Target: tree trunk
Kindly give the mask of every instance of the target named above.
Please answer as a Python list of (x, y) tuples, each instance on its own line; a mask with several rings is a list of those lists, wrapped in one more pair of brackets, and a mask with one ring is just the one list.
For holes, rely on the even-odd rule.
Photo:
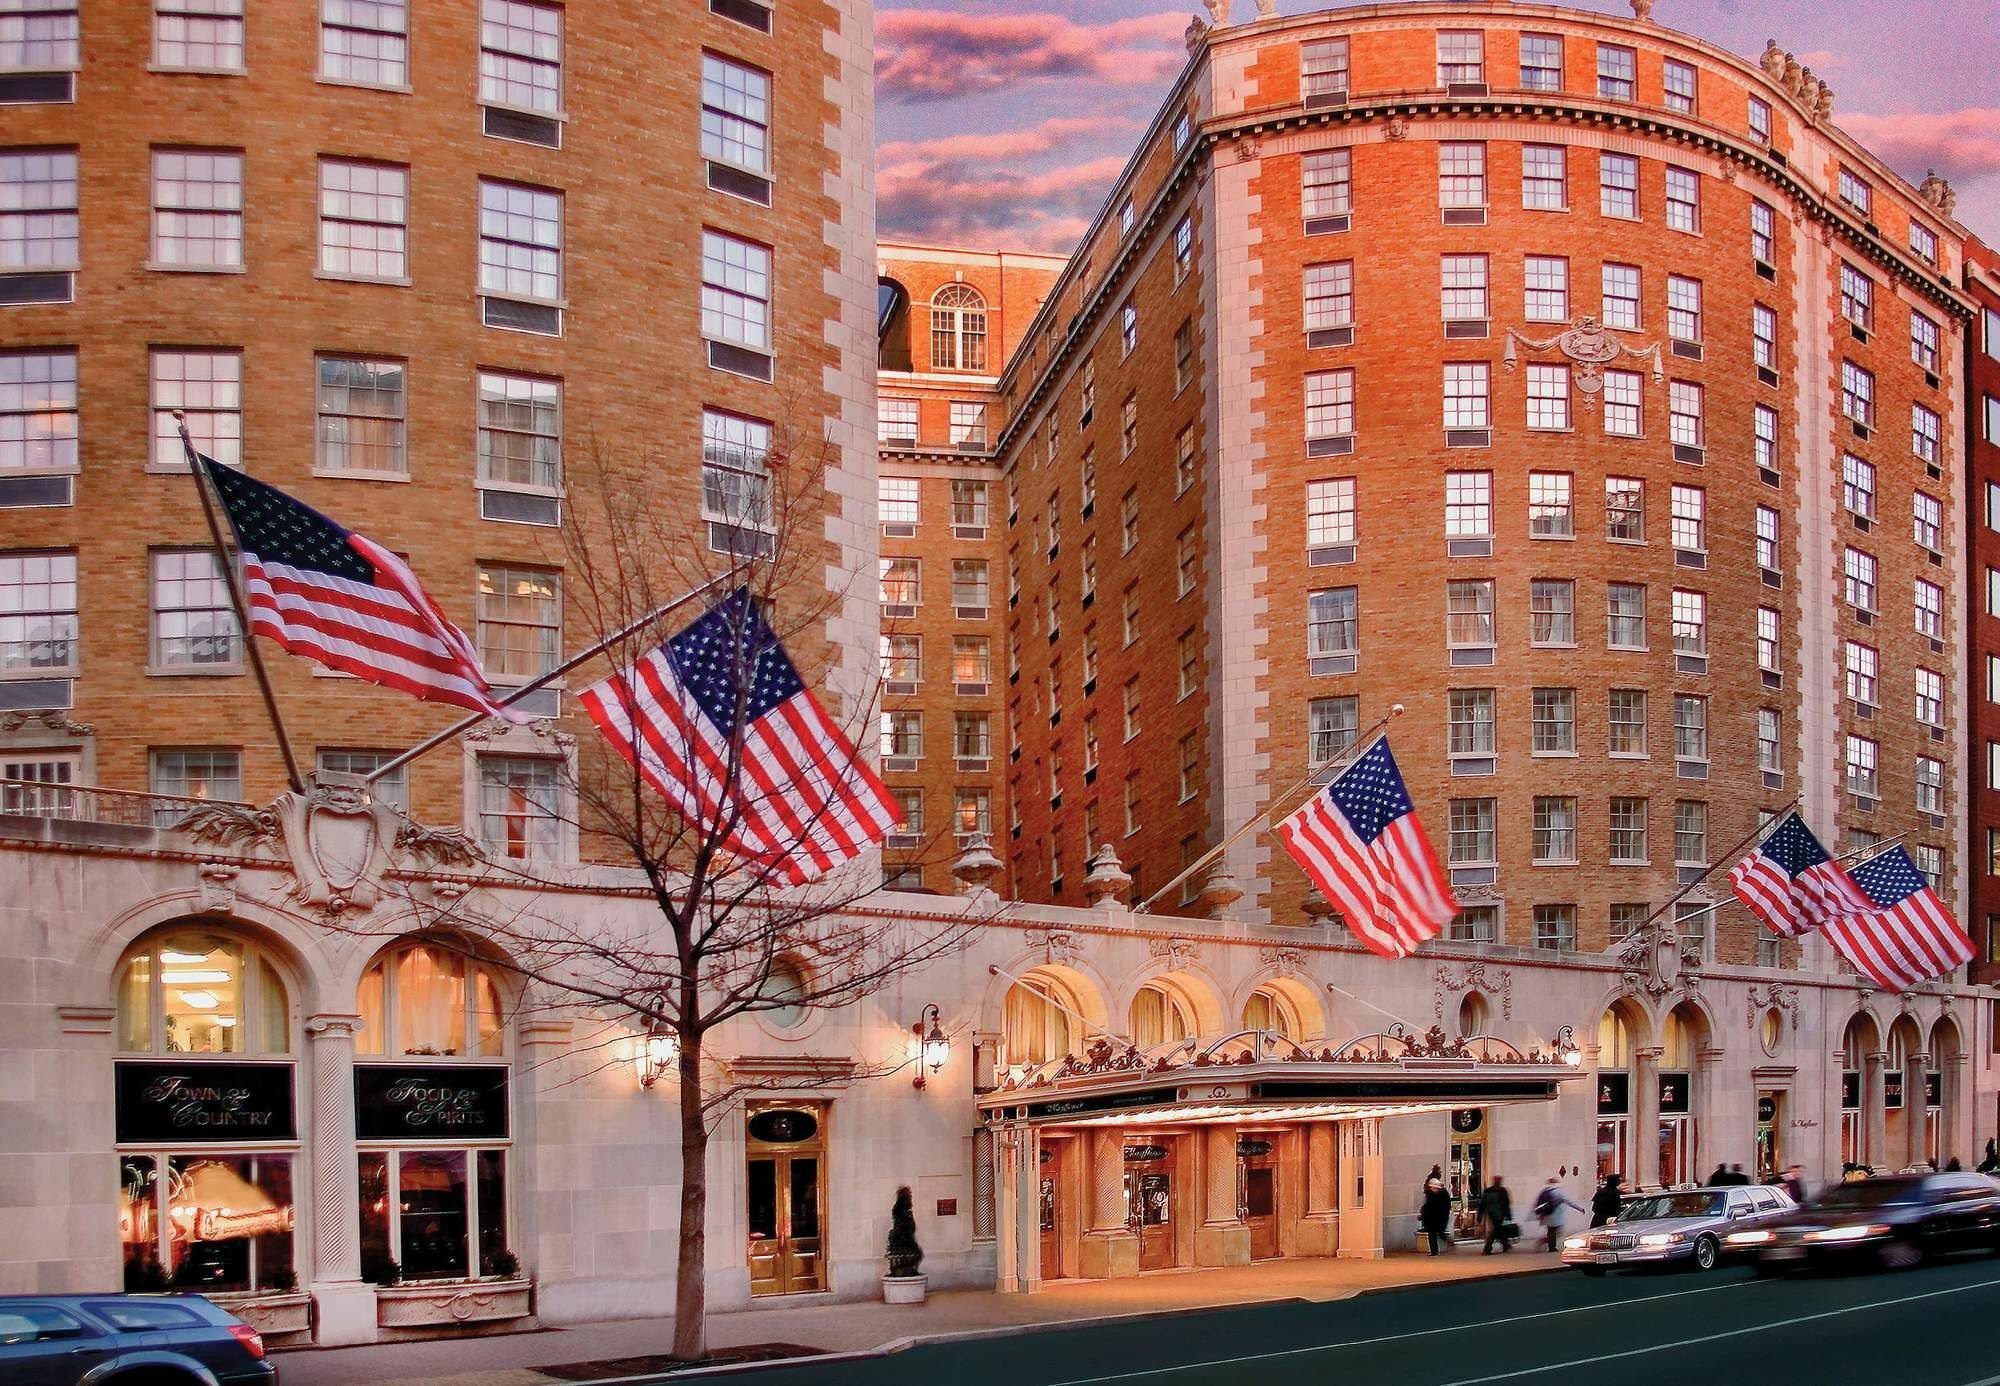
[(705, 1305), (705, 1217), (707, 1197), (707, 1133), (702, 1082), (702, 1037), (698, 1035), (684, 1042), (678, 1059), (681, 1172), (681, 1196), (673, 1355), (683, 1360), (696, 1361), (706, 1358)]

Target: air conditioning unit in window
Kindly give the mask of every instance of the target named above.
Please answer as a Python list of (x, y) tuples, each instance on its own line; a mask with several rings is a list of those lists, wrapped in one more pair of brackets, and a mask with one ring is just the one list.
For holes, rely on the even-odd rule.
[(1469, 557), (1490, 557), (1492, 553), (1492, 541), (1490, 537), (1464, 537), (1447, 539), (1447, 555), (1454, 558)]
[(1445, 86), (1446, 96), (1453, 98), (1475, 98), (1484, 97), (1489, 94), (1489, 85), (1483, 82), (1449, 82)]
[(989, 608), (985, 606), (954, 606), (954, 615), (956, 619), (967, 620), (982, 620), (987, 618), (989, 614)]
[(1457, 888), (1492, 885), (1497, 882), (1497, 866), (1452, 866), (1450, 870), (1450, 882), (1453, 887)]
[(1303, 232), (1308, 236), (1343, 233), (1350, 229), (1351, 219), (1350, 214), (1334, 214), (1322, 216), (1306, 218)]
[(1697, 865), (1677, 865), (1676, 870), (1677, 885), (1689, 885), (1699, 882), (1708, 872), (1708, 867)]
[(917, 609), (914, 605), (904, 604), (884, 604), (880, 613), (885, 619), (912, 618), (916, 615)]
[(1494, 665), (1497, 653), (1493, 647), (1456, 647), (1449, 650), (1449, 665), (1456, 668), (1487, 667)]
[(1352, 434), (1307, 439), (1308, 458), (1319, 458), (1350, 455), (1354, 450), (1355, 440)]
[(1755, 261), (1755, 271), (1758, 276), (1766, 280), (1775, 282), (1777, 275), (1775, 267), (1768, 263), (1761, 261)]
[(884, 773), (913, 773), (918, 769), (919, 761), (916, 757), (892, 757), (883, 757), (881, 768)]
[(706, 179), (708, 188), (766, 207), (772, 205), (772, 184), (770, 179), (709, 160), (706, 164)]
[(1783, 674), (1768, 670), (1760, 670), (1760, 678), (1764, 687), (1775, 690), (1783, 688)]
[(67, 678), (49, 678), (8, 681), (0, 681), (0, 711), (55, 710), (71, 709), (74, 705), (74, 680)]
[(1448, 226), (1484, 226), (1487, 222), (1487, 209), (1483, 207), (1466, 207), (1462, 208), (1442, 208), (1442, 224)]
[(27, 508), (64, 507), (73, 504), (73, 475), (31, 475), (12, 477), (0, 477), (0, 508)]
[(1702, 361), (1704, 357), (1704, 349), (1702, 343), (1677, 339), (1671, 341), (1671, 351), (1674, 356), (1695, 361)]
[(1760, 568), (1760, 574), (1761, 580), (1764, 586), (1772, 588), (1780, 588), (1782, 584), (1781, 574), (1774, 570), (1767, 568)]
[(1708, 661), (1706, 656), (1702, 655), (1676, 654), (1676, 672), (1693, 675), (1705, 675), (1708, 670)]
[[(561, 711), (561, 690), (554, 687), (542, 687), (520, 697), (509, 706), (536, 720), (546, 720), (558, 717)], [(512, 691), (504, 687), (494, 689), (496, 696), (504, 697)]]
[(73, 301), (73, 273), (66, 272), (38, 272), (0, 275), (0, 304), (13, 305), (48, 303), (65, 303)]
[(1763, 484), (1773, 487), (1780, 486), (1781, 480), (1778, 472), (1773, 469), (1759, 467), (1759, 479)]
[(1491, 428), (1463, 428), (1461, 429), (1447, 429), (1445, 433), (1445, 444), (1447, 448), (1461, 449), (1472, 448), (1483, 448), (1491, 446)]
[(1778, 372), (1767, 366), (1757, 366), (1757, 375), (1760, 383), (1767, 386), (1775, 386), (1779, 384), (1779, 377)]
[(893, 696), (913, 696), (918, 690), (918, 685), (916, 681), (910, 680), (887, 680), (884, 684), (884, 693)]
[(1700, 570), (1705, 570), (1707, 556), (1705, 552), (1693, 550), (1676, 548), (1675, 553), (1676, 567)]
[(771, 5), (765, 0), (708, 0), (708, 7), (711, 13), (727, 18), (763, 33), (771, 33), (772, 23)]
[(989, 695), (990, 684), (986, 682), (961, 682), (954, 683), (954, 691), (957, 696), (977, 697)]
[(916, 528), (915, 524), (896, 522), (886, 522), (881, 524), (881, 532), (884, 537), (895, 538), (913, 538), (916, 534)]
[(1473, 756), (1455, 755), (1450, 758), (1450, 774), (1455, 777), (1480, 777), (1494, 775), (1497, 771), (1497, 758), (1489, 756)]
[(899, 849), (908, 850), (915, 849), (921, 846), (922, 839), (920, 834), (901, 832), (887, 834), (884, 844), (886, 848), (893, 850)]
[(954, 767), (956, 771), (962, 773), (984, 773), (990, 769), (990, 759), (983, 757), (962, 757), (955, 757)]
[(1482, 339), (1490, 336), (1490, 322), (1486, 319), (1445, 320), (1444, 334), (1447, 339)]
[(774, 379), (774, 359), (767, 353), (712, 340), (707, 342), (708, 365), (712, 368), (768, 383)]
[(1686, 780), (1704, 780), (1708, 778), (1709, 766), (1707, 761), (1683, 759), (1677, 759), (1676, 763), (1677, 777)]
[(1673, 461), (1696, 466), (1705, 465), (1705, 449), (1699, 446), (1680, 444), (1675, 444), (1672, 448)]
[(1354, 673), (1358, 666), (1358, 655), (1353, 653), (1344, 653), (1309, 657), (1309, 676), (1324, 676)]
[(774, 538), (770, 533), (750, 527), (733, 525), (711, 520), (707, 525), (709, 549), (714, 552), (739, 557), (767, 557), (774, 550)]
[(1762, 774), (1763, 787), (1767, 789), (1782, 789), (1784, 785), (1784, 776), (1782, 772), (1764, 770)]
[(562, 147), (562, 122), (545, 116), (489, 106), (483, 108), (483, 133), (488, 136), (554, 148)]
[(486, 296), (482, 296), (482, 323), (487, 327), (552, 336), (562, 336), (563, 319), (562, 310), (554, 306)]
[(1349, 100), (1349, 93), (1346, 87), (1306, 93), (1303, 103), (1304, 110), (1311, 111), (1345, 106)]
[(1867, 425), (1857, 421), (1850, 420), (1851, 428), (1855, 437), (1866, 442), (1872, 435), (1872, 429)]
[(507, 490), (481, 488), (480, 493), (480, 513), (482, 519), (501, 522), (551, 526), (560, 526), (560, 501), (559, 497)]
[(1355, 562), (1356, 546), (1351, 544), (1343, 545), (1326, 545), (1308, 548), (1308, 562), (1310, 567), (1339, 566)]
[(961, 540), (984, 540), (987, 535), (987, 527), (982, 525), (953, 525), (953, 538)]
[(0, 104), (8, 105), (23, 104), (68, 103), (74, 100), (74, 74), (69, 72), (28, 72), (0, 74)]
[(1308, 332), (1308, 349), (1319, 349), (1353, 345), (1354, 337), (1354, 328), (1350, 325), (1346, 326), (1316, 329)]

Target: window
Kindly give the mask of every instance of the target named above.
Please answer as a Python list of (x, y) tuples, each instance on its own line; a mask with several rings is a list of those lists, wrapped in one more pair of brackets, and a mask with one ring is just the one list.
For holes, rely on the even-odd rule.
[(1571, 427), (1570, 400), (1570, 368), (1566, 365), (1547, 365), (1531, 363), (1528, 367), (1526, 403), (1528, 428), (1537, 430), (1566, 431)]
[[(1193, 486), (1199, 475), (1199, 461), (1196, 450), (1194, 425), (1189, 425), (1180, 431), (1176, 439), (1175, 467), (1176, 495), (1184, 493)], [(1086, 459), (1087, 465), (1091, 455), (1087, 452)]]
[(1181, 634), (1177, 641), (1177, 663), (1178, 671), (1177, 698), (1183, 698), (1195, 691), (1198, 685), (1198, 675), (1201, 643), (1196, 632), (1191, 630)]
[(1441, 281), (1442, 316), (1447, 322), (1469, 320), (1484, 320), (1488, 318), (1488, 261), (1485, 255), (1447, 255), (1442, 258)]
[(983, 528), (989, 524), (990, 511), (988, 482), (982, 480), (954, 479), (951, 484), (951, 515), (953, 526)]
[(1308, 332), (1352, 326), (1354, 309), (1352, 261), (1310, 265), (1304, 268), (1304, 326)]
[(1447, 208), (1483, 208), (1487, 202), (1486, 185), (1485, 146), (1483, 142), (1454, 141), (1439, 143), (1440, 206)]
[[(771, 252), (766, 248), (717, 232), (703, 231), (702, 333), (715, 342), (738, 345), (761, 353), (770, 351), (770, 326)], [(769, 362), (762, 363), (763, 378), (768, 378)], [(715, 350), (710, 351), (711, 364), (717, 364)]]
[(1191, 733), (1179, 739), (1179, 800), (1185, 802), (1195, 797), (1201, 792), (1202, 784), (1201, 767), (1199, 757), (1199, 739), (1197, 734)]
[(913, 526), (918, 523), (920, 511), (920, 484), (917, 478), (880, 477), (878, 481), (878, 510), (880, 521), (885, 524), (904, 524)]
[(1352, 209), (1351, 150), (1339, 149), (1306, 154), (1301, 165), (1301, 191), (1303, 214), (1308, 219), (1348, 215)]
[[(332, 749), (321, 748), (316, 754), (317, 771), (327, 774), (364, 778), (389, 762), (397, 753), (384, 750)], [(399, 767), (375, 780), (369, 786), (370, 796), (404, 814), (408, 812), (407, 767)]]
[(1843, 503), (1853, 515), (1872, 520), (1875, 514), (1875, 496), (1876, 470), (1873, 465), (1851, 454), (1843, 454)]
[(1450, 800), (1448, 811), (1448, 858), (1450, 866), (1492, 865), (1497, 863), (1497, 802), (1492, 798)]
[(1603, 318), (1607, 327), (1625, 330), (1637, 330), (1641, 322), (1641, 272), (1637, 266), (1610, 263), (1603, 265), (1601, 278)]
[(1752, 309), (1752, 340), (1754, 365), (1764, 370), (1776, 372), (1777, 367), (1777, 320), (1775, 311), (1767, 305), (1756, 303)]
[(1927, 887), (1935, 891), (1941, 883), (1944, 867), (1943, 849), (1932, 845), (1917, 844), (1911, 848), (1912, 862)]
[(155, 0), (153, 62), (159, 68), (191, 71), (240, 73), (243, 69), (244, 41), (244, 0)]
[(1490, 426), (1489, 388), (1490, 365), (1482, 363), (1449, 363), (1444, 366), (1444, 426), (1448, 429), (1483, 429)]
[(1920, 666), (1915, 669), (1915, 714), (1919, 723), (1932, 727), (1942, 727), (1944, 723), (1944, 683), (1942, 674)]
[(512, 860), (550, 861), (563, 855), (564, 826), (560, 763), (547, 757), (482, 755), (478, 757), (479, 832), (482, 847), (491, 855)]
[(1985, 393), (1980, 400), (1983, 417), (1983, 435), (1986, 442), (2000, 444), (2000, 396)]
[(1566, 148), (1560, 145), (1527, 144), (1523, 146), (1522, 194), (1524, 207), (1531, 209), (1564, 210), (1568, 205), (1566, 174)]
[(1193, 377), (1194, 336), (1192, 318), (1183, 319), (1176, 329), (1174, 340), (1175, 372), (1175, 389), (1177, 393), (1186, 387)]
[(1643, 436), (1643, 381), (1639, 372), (1608, 370), (1603, 373), (1602, 391), (1605, 433), (1610, 436), (1637, 438)]
[(563, 110), (561, 72), (563, 40), (562, 7), (521, 0), (482, 0), (480, 32), (480, 102), (511, 107), (552, 116)]
[(1483, 48), (1483, 32), (1478, 30), (1440, 30), (1436, 37), (1438, 79), (1439, 85), (1464, 84), (1484, 83)]
[(1844, 550), (1845, 595), (1849, 604), (1860, 611), (1873, 612), (1877, 610), (1877, 562), (1873, 556), (1863, 551), (1850, 547)]
[(1872, 218), (1872, 187), (1849, 169), (1843, 167), (1838, 171), (1837, 194), (1842, 201), (1866, 218)]
[(1130, 836), (1138, 831), (1140, 826), (1140, 787), (1138, 774), (1134, 772), (1126, 777), (1124, 784), (1123, 807), (1124, 832), (1126, 836)]
[(1174, 260), (1176, 285), (1184, 280), (1192, 268), (1193, 230), (1191, 216), (1185, 215), (1176, 223), (1174, 235)]
[(704, 518), (727, 525), (767, 531), (772, 525), (769, 461), (771, 429), (768, 423), (710, 409), (703, 409), (702, 500)]
[(1666, 223), (1670, 229), (1693, 233), (1700, 232), (1700, 188), (1699, 175), (1694, 171), (1670, 165), (1665, 170), (1666, 208)]
[(1839, 267), (1840, 302), (1842, 315), (1854, 326), (1864, 331), (1873, 330), (1873, 280), (1847, 262), (1842, 261)]
[(1672, 486), (1670, 495), (1672, 542), (1677, 549), (1699, 552), (1706, 552), (1705, 504), (1706, 494), (1703, 488), (1676, 484)]
[(956, 790), (954, 806), (954, 832), (962, 839), (974, 834), (989, 835), (992, 831), (990, 793), (986, 789), (962, 787)]
[(1696, 344), (1702, 340), (1702, 284), (1700, 280), (1678, 275), (1669, 275), (1667, 287), (1667, 327), (1670, 338)]
[[(80, 66), (78, 0), (13, 0), (6, 8), (7, 19), (0, 21), (0, 69), (45, 70), (75, 69)], [(58, 100), (71, 100), (68, 87)]]
[[(561, 193), (521, 185), (482, 180), (480, 184), (480, 261), (478, 285), (482, 293), (550, 302), (562, 297), (563, 202)], [(704, 233), (704, 331), (708, 331), (708, 261), (710, 239), (728, 240)]]
[(1346, 37), (1305, 43), (1301, 48), (1301, 73), (1303, 94), (1307, 97), (1343, 94), (1349, 89), (1349, 46)]
[(1452, 471), (1445, 474), (1445, 531), (1448, 538), (1469, 537), (1490, 537), (1493, 532), (1492, 519), (1492, 476), (1490, 472)]
[(233, 671), (240, 663), (239, 636), (224, 571), (213, 550), (159, 550), (151, 554), (151, 664), (154, 669), (181, 669)]
[(1704, 593), (1686, 589), (1674, 589), (1671, 598), (1671, 620), (1674, 649), (1677, 655), (1705, 656), (1707, 649), (1706, 599)]
[[(177, 798), (242, 802), (241, 753), (232, 750), (165, 748), (152, 750), (150, 757), (150, 793)], [(161, 819), (157, 826), (169, 826), (184, 813), (179, 806), (162, 806), (155, 812)], [(0, 640), (0, 649), (5, 649), (5, 642)]]
[(1531, 536), (1537, 538), (1568, 538), (1574, 536), (1574, 516), (1572, 500), (1572, 477), (1566, 473), (1531, 472), (1529, 476), (1529, 515)]
[(923, 753), (923, 728), (921, 711), (886, 711), (881, 714), (880, 729), (880, 752), (883, 758), (920, 758)]
[(1120, 330), (1122, 357), (1128, 357), (1137, 347), (1139, 326), (1138, 311), (1134, 302), (1129, 299), (1121, 306), (1120, 319)]
[(1352, 368), (1308, 373), (1305, 378), (1306, 431), (1308, 439), (1350, 436), (1354, 433), (1354, 393), (1355, 373)]
[(1356, 478), (1344, 477), (1310, 482), (1307, 488), (1307, 543), (1309, 547), (1352, 544), (1356, 537), (1355, 504)]
[(1496, 754), (1495, 691), (1491, 689), (1450, 689), (1448, 693), (1448, 753), (1454, 757), (1491, 757)]
[[(73, 271), (79, 267), (78, 174), (75, 150), (18, 150), (0, 154), (0, 274), (20, 272)], [(68, 299), (72, 291), (66, 286), (59, 297)], [(4, 20), (0, 20), (0, 33), (4, 33)]]
[(1553, 796), (1536, 796), (1533, 802), (1533, 859), (1538, 864), (1572, 864), (1577, 860), (1575, 834), (1576, 802), (1574, 798)]
[(408, 25), (407, 0), (321, 0), (320, 77), (339, 82), (397, 88), (408, 84)]
[(1600, 152), (1600, 211), (1603, 216), (1636, 221), (1639, 215), (1638, 162), (1636, 157)]
[(1354, 744), (1358, 734), (1358, 699), (1353, 696), (1312, 699), (1309, 704), (1309, 763), (1316, 766), (1328, 764)]
[(1130, 742), (1139, 732), (1141, 727), (1141, 706), (1139, 680), (1136, 676), (1126, 682), (1122, 691), (1122, 717), (1121, 726), (1123, 740)]
[(1751, 134), (1761, 141), (1768, 144), (1772, 137), (1772, 109), (1768, 102), (1756, 97), (1749, 97), (1748, 101), (1747, 116), (1747, 126)]
[(1669, 381), (1669, 406), (1670, 440), (1674, 445), (1698, 448), (1704, 446), (1704, 387), (1697, 383), (1680, 380)]
[(1606, 538), (1613, 541), (1639, 543), (1645, 540), (1645, 506), (1644, 483), (1642, 479), (1616, 476), (1605, 479)]
[(1777, 411), (1769, 406), (1759, 405), (1753, 411), (1754, 456), (1760, 469), (1771, 474), (1770, 481), (1775, 484), (1778, 467), (1778, 435), (1779, 419)]
[(1199, 536), (1197, 529), (1193, 524), (1176, 536), (1176, 551), (1177, 597), (1188, 595), (1198, 585), (1201, 571)]
[[(991, 751), (989, 714), (960, 712), (954, 714), (953, 754), (957, 759), (989, 759)], [(918, 723), (914, 744), (920, 748), (921, 727)], [(905, 736), (901, 744), (913, 744), (909, 737)]]
[(1136, 489), (1126, 491), (1121, 500), (1121, 552), (1130, 553), (1136, 546), (1139, 539), (1139, 502)]
[(1760, 671), (1774, 675), (1781, 674), (1781, 614), (1774, 608), (1760, 607), (1757, 614), (1756, 637), (1756, 659)]
[[(955, 607), (985, 608), (990, 603), (990, 586), (987, 561), (978, 559), (971, 560), (955, 559), (952, 564), (952, 600)], [(978, 637), (983, 648), (985, 637)]]
[(1532, 693), (1532, 751), (1536, 754), (1574, 754), (1576, 750), (1575, 739), (1575, 690), (1568, 688), (1535, 688)]
[(336, 472), (402, 475), (407, 471), (405, 448), (406, 370), (404, 362), (323, 356), (317, 359), (318, 468)]
[(1934, 375), (1938, 372), (1940, 359), (1941, 329), (1938, 323), (1917, 310), (1911, 309), (1911, 360), (1925, 371)]
[(1758, 712), (1757, 733), (1758, 762), (1761, 770), (1768, 774), (1782, 774), (1781, 739), (1781, 715), (1776, 709), (1760, 708)]
[(561, 656), (560, 575), (553, 572), (481, 563), (478, 572), (477, 635), (482, 666), (494, 682), (502, 684), (523, 684), (552, 670)]
[(15, 553), (0, 554), (0, 677), (37, 677), (74, 671), (78, 663), (77, 568), (74, 552)]
[(1934, 467), (1941, 465), (1941, 419), (1938, 413), (1921, 404), (1912, 403), (1912, 452), (1915, 457)]
[(1708, 699), (1702, 695), (1676, 694), (1674, 702), (1675, 716), (1675, 758), (1682, 760), (1706, 762), (1709, 758), (1708, 721)]
[(322, 158), (319, 165), (319, 270), (328, 275), (369, 279), (406, 279), (407, 273), (408, 172), (406, 167)]
[(880, 656), (883, 678), (889, 681), (914, 684), (920, 682), (922, 665), (921, 638), (913, 634), (885, 634), (880, 635)]
[(157, 149), (153, 153), (153, 228), (151, 262), (154, 268), (173, 270), (226, 270), (243, 268), (243, 156), (240, 151)]
[(765, 176), (770, 175), (770, 75), (710, 52), (702, 53), (702, 106), (700, 120), (700, 143), (703, 157)]
[(1597, 48), (1598, 95), (1602, 98), (1626, 101), (1634, 100), (1636, 92), (1636, 52), (1634, 48), (1599, 42)]
[(1576, 906), (1572, 904), (1537, 904), (1533, 910), (1534, 933), (1534, 948), (1552, 951), (1573, 951), (1576, 947)]
[(1769, 205), (1753, 199), (1751, 205), (1751, 244), (1754, 258), (1759, 264), (1775, 265), (1775, 212)]
[[(153, 429), (151, 467), (164, 470), (186, 470), (186, 455), (173, 411), (181, 410), (196, 450), (223, 465), (241, 466), (242, 357), (240, 352), (155, 349), (150, 354), (150, 383)], [(6, 415), (12, 412), (5, 397), (7, 366), (19, 358), (0, 358), (0, 458), (15, 436), (6, 427)], [(46, 427), (47, 418), (59, 416), (37, 416)]]
[(1614, 649), (1645, 650), (1647, 646), (1645, 587), (1641, 584), (1612, 582), (1607, 584), (1607, 645)]
[(1489, 943), (1499, 941), (1499, 911), (1497, 906), (1489, 905), (1464, 906), (1448, 923), (1447, 938), (1453, 942)]
[(1708, 805), (1705, 801), (1681, 800), (1676, 802), (1674, 830), (1675, 842), (1675, 860), (1677, 865), (1707, 865), (1709, 860), (1707, 839)]
[(1128, 587), (1123, 596), (1123, 605), (1121, 619), (1121, 647), (1129, 647), (1138, 637), (1140, 626), (1140, 607), (1136, 587)]
[(961, 282), (952, 282), (942, 286), (933, 296), (931, 303), (931, 364), (934, 369), (982, 372), (988, 368), (988, 322), (986, 301), (979, 291)]
[(1526, 91), (1560, 91), (1563, 83), (1563, 39), (1559, 34), (1522, 33), (1519, 42), (1520, 85)]
[(1913, 496), (1913, 538), (1918, 545), (1933, 552), (1941, 551), (1941, 501), (1936, 497), (1917, 490)]
[(1921, 812), (1941, 815), (1945, 812), (1944, 765), (1941, 761), (1927, 757), (1918, 757), (1916, 761), (1916, 807)]
[(1769, 571), (1776, 571), (1780, 568), (1779, 551), (1779, 512), (1774, 508), (1760, 504), (1756, 509), (1755, 520), (1755, 536), (1757, 560), (1760, 567)]
[(895, 606), (917, 606), (921, 600), (921, 573), (919, 560), (914, 558), (883, 558), (879, 560), (881, 576), (881, 599), (883, 604)]
[(918, 440), (919, 400), (878, 395), (878, 439), (883, 442), (915, 444)]
[(1927, 227), (1912, 219), (1909, 230), (1909, 242), (1912, 252), (1925, 262), (1934, 266), (1938, 263), (1938, 242), (1936, 234)]
[(1879, 745), (1872, 739), (1850, 734), (1845, 739), (1846, 788), (1851, 794), (1870, 799), (1879, 798), (1879, 785), (1877, 773)]
[(1568, 287), (1569, 261), (1565, 257), (1527, 256), (1524, 260), (1525, 293), (1524, 298), (1524, 314), (1528, 321), (1566, 323), (1569, 318)]
[(1646, 864), (1649, 860), (1648, 833), (1648, 802), (1645, 798), (1616, 796), (1610, 799), (1608, 820), (1609, 824), (1608, 856), (1612, 864)]
[(1308, 594), (1307, 611), (1308, 655), (1312, 657), (1358, 653), (1358, 587), (1314, 590)]
[(1495, 582), (1490, 579), (1456, 580), (1447, 583), (1447, 645), (1453, 648), (1491, 648), (1495, 643)]
[(1531, 645), (1566, 647), (1575, 645), (1574, 617), (1575, 583), (1569, 579), (1532, 579), (1530, 585)]
[(1668, 110), (1683, 114), (1695, 114), (1697, 102), (1697, 71), (1691, 64), (1669, 58), (1664, 60), (1663, 69), (1664, 102)]
[(1609, 689), (1607, 708), (1607, 750), (1611, 756), (1642, 757), (1648, 755), (1647, 720), (1647, 694), (1644, 689)]

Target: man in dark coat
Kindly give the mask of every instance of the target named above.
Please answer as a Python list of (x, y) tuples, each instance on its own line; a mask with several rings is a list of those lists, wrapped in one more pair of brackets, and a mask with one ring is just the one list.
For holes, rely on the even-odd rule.
[(1622, 1204), (1622, 1175), (1616, 1172), (1608, 1173), (1592, 1199), (1590, 1227), (1601, 1227), (1618, 1215)]
[(1490, 1255), (1497, 1240), (1503, 1253), (1510, 1252), (1514, 1236), (1518, 1235), (1512, 1224), (1511, 1195), (1497, 1174), (1489, 1182), (1480, 1198), (1479, 1209), (1487, 1230), (1483, 1253)]
[(1452, 1200), (1449, 1189), (1444, 1180), (1440, 1166), (1434, 1165), (1424, 1184), (1423, 1199), (1419, 1215), (1420, 1225), (1428, 1236), (1430, 1254), (1436, 1256), (1442, 1253), (1451, 1218)]
[(1719, 1162), (1715, 1169), (1710, 1175), (1706, 1182), (1708, 1187), (1718, 1187), (1730, 1185), (1731, 1180), (1728, 1168), (1724, 1163)]

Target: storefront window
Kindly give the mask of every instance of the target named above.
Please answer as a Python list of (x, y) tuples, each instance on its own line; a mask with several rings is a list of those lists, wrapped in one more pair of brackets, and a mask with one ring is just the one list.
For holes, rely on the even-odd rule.
[(394, 948), (371, 964), (360, 985), (356, 1004), (364, 1023), (357, 1041), (357, 1054), (376, 1056), (388, 1055), (498, 1058), (504, 1054), (504, 1009), (495, 975), (487, 965), (469, 960), (462, 951), (440, 942), (419, 942)]
[(120, 978), (117, 994), (119, 1044), (122, 1052), (177, 1054), (282, 1054), (291, 1052), (288, 992), (280, 975), (254, 948), (234, 937), (214, 931), (176, 930), (162, 934), (128, 959)]
[(289, 1291), (295, 1287), (293, 1157), (288, 1154), (206, 1156), (126, 1154), (122, 1159), (123, 1198), (120, 1219), (127, 1288), (146, 1288), (162, 1285), (208, 1293)]

